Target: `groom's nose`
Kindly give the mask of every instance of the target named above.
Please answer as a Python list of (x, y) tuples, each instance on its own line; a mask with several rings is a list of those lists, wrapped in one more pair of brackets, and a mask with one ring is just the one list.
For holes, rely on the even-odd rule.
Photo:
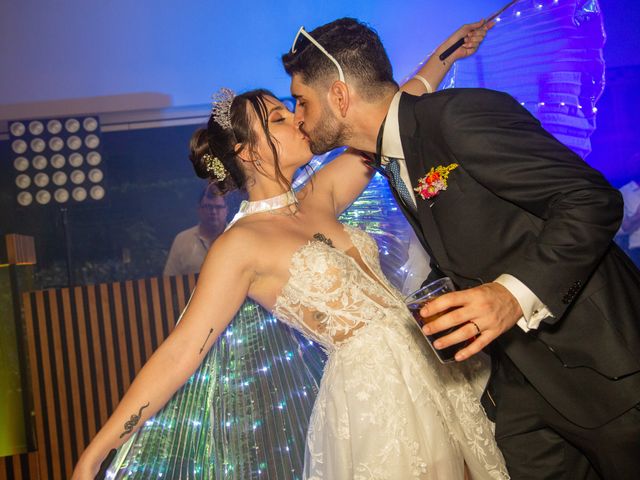
[(301, 109), (296, 107), (294, 111), (294, 122), (298, 127), (302, 124), (304, 123), (304, 117), (301, 111)]

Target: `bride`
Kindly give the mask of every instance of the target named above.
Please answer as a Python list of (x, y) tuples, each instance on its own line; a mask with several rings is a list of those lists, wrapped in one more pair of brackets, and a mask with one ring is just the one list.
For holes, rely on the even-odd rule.
[[(220, 190), (246, 189), (249, 196), (225, 233), (213, 244), (203, 264), (198, 283), (178, 325), (147, 362), (109, 419), (85, 450), (74, 471), (73, 479), (93, 479), (108, 451), (121, 445), (168, 401), (177, 389), (191, 376), (247, 296), (273, 312), (277, 318), (321, 345), (329, 355), (307, 433), (304, 479), (386, 478), (461, 479), (508, 478), (504, 462), (493, 438), (492, 427), (478, 402), (481, 388), (470, 365), (441, 365), (428, 348), (400, 294), (381, 272), (376, 243), (364, 231), (338, 223), (337, 216), (353, 202), (367, 185), (373, 172), (358, 152), (346, 152), (321, 170), (303, 189), (294, 194), (290, 183), (295, 172), (312, 158), (309, 143), (294, 121), (294, 116), (270, 91), (256, 90), (236, 96), (224, 89), (216, 100), (207, 128), (196, 131), (191, 142), (191, 159), (197, 174), (216, 183)], [(446, 71), (440, 62), (429, 61), (402, 89), (420, 95), (429, 84), (438, 85)], [(469, 34), (465, 47), (453, 55), (452, 60), (474, 53), (488, 28), (481, 28)], [(451, 43), (480, 25), (467, 25), (450, 37)]]

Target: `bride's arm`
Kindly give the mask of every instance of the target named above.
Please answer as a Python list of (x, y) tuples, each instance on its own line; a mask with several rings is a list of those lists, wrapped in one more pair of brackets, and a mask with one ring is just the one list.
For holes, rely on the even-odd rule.
[[(414, 95), (421, 95), (429, 92), (424, 82), (416, 79), (415, 75), (421, 76), (432, 89), (436, 89), (455, 61), (469, 56), (476, 52), (482, 42), (488, 30), (493, 27), (494, 21), (487, 24), (482, 21), (476, 23), (464, 25), (455, 32), (432, 53), (412, 78), (400, 86), (401, 90)], [(331, 186), (335, 209), (337, 214), (341, 213), (351, 205), (367, 186), (375, 172), (368, 164), (365, 156), (361, 153), (349, 148), (345, 153), (335, 158), (332, 162), (317, 173), (318, 181), (326, 181)], [(462, 37), (466, 38), (465, 44), (449, 56), (444, 62), (439, 60), (439, 55)]]
[(162, 407), (196, 370), (212, 345), (231, 320), (247, 296), (253, 273), (245, 243), (233, 229), (225, 233), (214, 243), (204, 262), (195, 291), (175, 328), (144, 365), (112, 414), (84, 451), (74, 471), (73, 480), (93, 480), (103, 460), (111, 450), (120, 446), (142, 425)]
[[(477, 50), (484, 39), (488, 30), (494, 26), (496, 22), (485, 23), (483, 20), (475, 23), (463, 25), (447, 39), (421, 63), (419, 67), (412, 77), (407, 80), (401, 87), (402, 90), (413, 95), (421, 95), (425, 93), (431, 93), (436, 90), (445, 76), (448, 72), (455, 61), (473, 55)], [(442, 53), (461, 38), (465, 38), (465, 43), (442, 62), (439, 58), (440, 54)]]

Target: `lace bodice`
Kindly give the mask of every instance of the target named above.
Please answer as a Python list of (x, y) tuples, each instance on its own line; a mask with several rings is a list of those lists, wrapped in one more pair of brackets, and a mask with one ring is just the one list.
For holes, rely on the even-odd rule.
[(349, 250), (343, 251), (333, 247), (327, 242), (315, 239), (300, 247), (291, 258), (290, 276), (275, 303), (273, 313), (282, 321), (299, 330), (306, 336), (319, 344), (329, 353), (354, 335), (357, 330), (371, 322), (384, 322), (397, 315), (399, 310), (406, 312), (402, 296), (386, 279), (380, 267), (377, 244), (367, 233), (360, 229), (344, 225), (353, 245)]
[[(381, 270), (376, 242), (363, 230), (344, 225), (354, 247), (344, 251), (335, 248), (322, 235), (302, 246), (292, 255), (289, 278), (274, 304), (274, 314), (282, 321), (299, 330), (326, 350), (329, 356), (308, 432), (305, 475), (310, 480), (327, 480), (335, 478), (353, 478), (358, 480), (408, 478), (464, 478), (462, 458), (477, 479), (508, 479), (502, 458), (493, 439), (492, 429), (478, 401), (484, 383), (478, 376), (485, 368), (474, 359), (462, 365), (441, 365), (429, 351), (417, 325), (405, 305), (402, 294), (387, 281)], [(341, 456), (344, 452), (353, 452), (346, 459)]]

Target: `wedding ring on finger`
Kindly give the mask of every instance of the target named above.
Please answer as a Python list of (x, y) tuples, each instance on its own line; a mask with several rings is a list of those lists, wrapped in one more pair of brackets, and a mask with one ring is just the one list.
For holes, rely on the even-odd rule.
[(481, 333), (481, 331), (478, 325), (473, 321), (469, 321), (469, 323), (473, 325), (476, 329), (477, 333), (477, 335), (480, 335)]

